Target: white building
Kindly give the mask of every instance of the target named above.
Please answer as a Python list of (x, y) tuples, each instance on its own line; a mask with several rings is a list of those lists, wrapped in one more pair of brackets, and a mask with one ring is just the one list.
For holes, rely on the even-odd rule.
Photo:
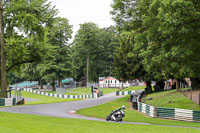
[(129, 85), (128, 81), (124, 83), (123, 83), (116, 79), (112, 77), (100, 77), (99, 80), (99, 88), (126, 88), (130, 86), (130, 83)]

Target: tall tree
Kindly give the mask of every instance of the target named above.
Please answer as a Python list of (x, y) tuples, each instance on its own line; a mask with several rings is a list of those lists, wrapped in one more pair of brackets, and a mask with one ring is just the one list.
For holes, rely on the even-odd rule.
[(58, 17), (53, 20), (50, 27), (49, 26), (50, 31), (49, 38), (49, 45), (50, 43), (53, 47), (53, 50), (51, 54), (43, 63), (39, 65), (40, 71), (41, 69), (41, 74), (44, 75), (44, 79), (48, 80), (52, 80), (53, 86), (54, 91), (55, 89), (55, 81), (58, 77), (58, 84), (60, 87), (62, 78), (67, 77), (65, 76), (70, 76), (71, 72), (71, 63), (70, 54), (71, 54), (69, 50), (70, 47), (67, 45), (69, 38), (71, 38), (72, 31), (72, 27), (69, 23), (67, 19)]
[(149, 72), (147, 72), (143, 64), (143, 58), (141, 55), (141, 53), (136, 44), (136, 39), (141, 39), (142, 36), (138, 36), (139, 34), (145, 30), (142, 26), (142, 14), (141, 10), (138, 9), (139, 0), (113, 0), (113, 5), (112, 3), (113, 11), (112, 9), (111, 13), (113, 16), (113, 18), (117, 25), (118, 29), (121, 34), (120, 41), (120, 48), (116, 51), (115, 62), (114, 60), (115, 67), (114, 72), (119, 79), (121, 78), (123, 81), (132, 80), (136, 78), (139, 79), (146, 81), (147, 85), (148, 92), (152, 92), (151, 81), (153, 78), (152, 74)]
[(199, 15), (200, 7), (198, 2), (191, 0), (184, 1), (182, 0), (168, 0), (164, 1), (160, 0), (139, 0), (135, 1), (125, 0), (114, 0), (113, 8), (113, 12), (114, 18), (117, 23), (118, 28), (121, 32), (133, 30), (135, 34), (134, 43), (135, 41), (134, 51), (139, 51), (139, 55), (142, 59), (141, 61), (145, 69), (148, 73), (152, 73), (155, 79), (160, 80), (164, 78), (180, 78), (189, 77), (196, 81), (196, 83), (200, 81), (199, 78), (199, 68), (198, 70), (199, 62), (199, 36)]
[(99, 48), (97, 52), (96, 50), (95, 57), (95, 64), (99, 64), (97, 65), (93, 65), (92, 68), (92, 72), (95, 72), (96, 74), (96, 76), (94, 76), (93, 80), (96, 79), (95, 81), (99, 80), (98, 79), (98, 77), (111, 76), (113, 75), (112, 70), (113, 68), (114, 54), (116, 50), (119, 46), (119, 37), (118, 39), (119, 34), (114, 26), (111, 26), (106, 28), (100, 29), (99, 40)]
[[(5, 61), (0, 65), (5, 66), (1, 70), (2, 79), (1, 82), (4, 89), (6, 85), (6, 70), (9, 75), (15, 70), (20, 68), (23, 64), (42, 61), (48, 55), (49, 55), (52, 48), (48, 43), (48, 29), (47, 27), (51, 22), (57, 13), (56, 7), (51, 7), (51, 4), (46, 1), (48, 0), (33, 0), (35, 1), (27, 0), (14, 0), (10, 1), (3, 1), (3, 6), (1, 2), (1, 11), (5, 11), (0, 13), (4, 16), (4, 20), (2, 17), (2, 24), (4, 23), (5, 40), (6, 46), (0, 47), (4, 49), (0, 51), (2, 52), (1, 57)], [(4, 50), (6, 48), (6, 54)], [(6, 60), (6, 65), (4, 64)]]
[(0, 36), (1, 52), (1, 88), (4, 92), (5, 91), (7, 90), (7, 86), (6, 71), (6, 48), (4, 40), (4, 30), (3, 15), (3, 5), (2, 0), (0, 0)]
[(47, 26), (51, 22), (53, 17), (57, 14), (57, 10), (53, 7), (53, 9), (50, 4), (51, 3), (47, 3), (47, 0), (36, 0), (32, 1), (28, 0), (14, 0), (10, 1), (6, 1), (4, 5), (5, 12), (4, 13), (5, 19), (4, 19), (6, 24), (5, 27), (5, 38), (7, 45), (6, 47), (7, 51), (7, 70), (9, 71), (21, 65), (21, 64), (34, 62), (39, 61), (41, 61), (45, 55), (48, 55), (49, 48), (47, 34), (48, 36), (48, 30)]
[(199, 4), (193, 1), (187, 0), (189, 1), (169, 0), (165, 1), (157, 0), (152, 0), (147, 2), (143, 0), (140, 1), (141, 8), (146, 7), (146, 12), (143, 12), (143, 21), (142, 25), (146, 30), (141, 34), (145, 34), (146, 39), (148, 42), (146, 46), (146, 50), (142, 52), (144, 57), (144, 63), (146, 67), (147, 67), (149, 71), (156, 71), (156, 69), (161, 69), (160, 73), (166, 78), (174, 78), (181, 79), (185, 77), (190, 77), (190, 78), (199, 82), (199, 71), (198, 67), (200, 62), (198, 61), (200, 55), (199, 52), (200, 47), (199, 42), (199, 29), (200, 25), (199, 20), (199, 10), (200, 12)]
[[(100, 31), (96, 24), (92, 23), (85, 23), (80, 25), (80, 28), (77, 34), (73, 43), (74, 46), (73, 47), (74, 57), (75, 55), (77, 59), (78, 57), (78, 62), (82, 64), (77, 66), (79, 67), (77, 68), (84, 67), (80, 65), (84, 64), (85, 65), (85, 69), (86, 71), (84, 72), (86, 77), (87, 77), (87, 84), (90, 80), (90, 71), (91, 67), (90, 65), (92, 61), (95, 57), (96, 55), (96, 51), (98, 51), (99, 47), (99, 33)], [(78, 65), (74, 64), (72, 64), (76, 66)], [(75, 59), (74, 62), (75, 64)]]
[[(73, 76), (74, 76), (76, 80), (78, 80), (82, 77), (87, 75), (88, 73), (89, 81), (92, 82), (98, 82), (99, 77), (108, 76), (112, 75), (112, 70), (113, 68), (112, 63), (114, 59), (114, 53), (116, 49), (119, 45), (118, 32), (117, 32), (115, 27), (111, 26), (107, 28), (98, 28), (95, 24), (91, 23), (86, 23), (82, 25), (73, 42), (72, 49)], [(88, 63), (88, 68), (87, 66)]]

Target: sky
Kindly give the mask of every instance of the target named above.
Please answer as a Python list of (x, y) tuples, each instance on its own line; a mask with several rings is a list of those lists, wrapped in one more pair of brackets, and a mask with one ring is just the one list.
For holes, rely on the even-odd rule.
[[(59, 11), (58, 17), (64, 17), (68, 19), (70, 25), (73, 25), (73, 36), (72, 34), (73, 38), (79, 28), (79, 24), (82, 24), (86, 22), (92, 22), (96, 24), (101, 28), (110, 26), (115, 24), (113, 20), (112, 21), (112, 16), (110, 15), (110, 11), (112, 10), (111, 6), (110, 6), (113, 0), (48, 0), (53, 3), (52, 4), (53, 6), (54, 4)], [(72, 42), (72, 39), (69, 41)]]

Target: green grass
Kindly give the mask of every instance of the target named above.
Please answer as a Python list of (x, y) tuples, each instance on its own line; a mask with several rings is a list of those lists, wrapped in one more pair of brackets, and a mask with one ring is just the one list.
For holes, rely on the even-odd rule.
[[(65, 93), (65, 95), (90, 95), (91, 93), (91, 88), (77, 88), (75, 89), (74, 89)], [(111, 88), (102, 88), (99, 90), (102, 90), (104, 95), (105, 94), (106, 94), (117, 91), (118, 90), (120, 89), (113, 88), (115, 89)], [(56, 94), (56, 92), (54, 91), (48, 91), (48, 93), (51, 93)]]
[[(184, 96), (181, 92), (177, 92), (176, 90), (171, 90), (173, 91), (167, 91), (155, 93), (149, 95), (143, 98), (143, 102), (145, 102), (147, 104), (152, 105), (158, 107), (159, 107), (176, 108), (192, 110), (200, 110), (200, 106), (192, 102), (193, 101), (189, 99)], [(151, 97), (154, 99), (152, 100), (144, 100), (148, 98), (147, 97)]]
[(103, 94), (106, 94), (118, 91), (120, 89), (114, 88), (101, 88), (100, 90), (104, 91), (103, 92)]
[[(73, 88), (75, 89), (66, 90), (68, 91), (64, 94), (67, 95), (90, 95), (91, 93), (91, 89), (87, 88)], [(45, 92), (56, 94), (56, 91), (47, 91)]]
[(148, 125), (136, 125), (126, 124), (102, 122), (85, 120), (71, 119), (61, 118), (42, 116), (30, 115), (20, 114), (16, 114), (0, 112), (0, 132), (3, 133), (123, 133), (155, 133), (196, 133), (200, 132), (200, 130), (196, 129), (184, 128), (167, 127), (163, 127)]
[(95, 117), (102, 118), (104, 118), (105, 119), (107, 115), (111, 113), (111, 111), (122, 106), (123, 105), (125, 105), (126, 109), (125, 115), (126, 113), (126, 115), (124, 119), (126, 121), (139, 122), (148, 123), (164, 125), (170, 125), (183, 126), (200, 127), (200, 125), (199, 123), (187, 122), (171, 120), (162, 119), (156, 118), (152, 118), (147, 116), (142, 113), (135, 110), (133, 110), (130, 106), (132, 105), (127, 101), (129, 100), (129, 96), (127, 96), (125, 97), (120, 99), (104, 104), (89, 108), (78, 110), (78, 114)]
[(26, 92), (22, 91), (22, 96), (25, 97), (35, 99), (41, 100), (39, 101), (25, 101), (25, 105), (40, 104), (54, 103), (63, 102), (72, 101), (79, 100), (81, 99), (73, 99), (59, 98), (46, 96), (32, 93), (28, 92)]
[(145, 86), (136, 86), (132, 87), (129, 87), (125, 89), (121, 90), (122, 91), (128, 91), (137, 90), (141, 90), (145, 88)]

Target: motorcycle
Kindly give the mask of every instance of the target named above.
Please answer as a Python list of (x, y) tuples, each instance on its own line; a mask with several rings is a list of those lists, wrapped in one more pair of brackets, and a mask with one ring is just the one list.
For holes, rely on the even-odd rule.
[(125, 118), (125, 106), (122, 106), (122, 107), (112, 111), (106, 118), (106, 121), (110, 121), (108, 120), (119, 122), (120, 120), (121, 122), (124, 116)]

